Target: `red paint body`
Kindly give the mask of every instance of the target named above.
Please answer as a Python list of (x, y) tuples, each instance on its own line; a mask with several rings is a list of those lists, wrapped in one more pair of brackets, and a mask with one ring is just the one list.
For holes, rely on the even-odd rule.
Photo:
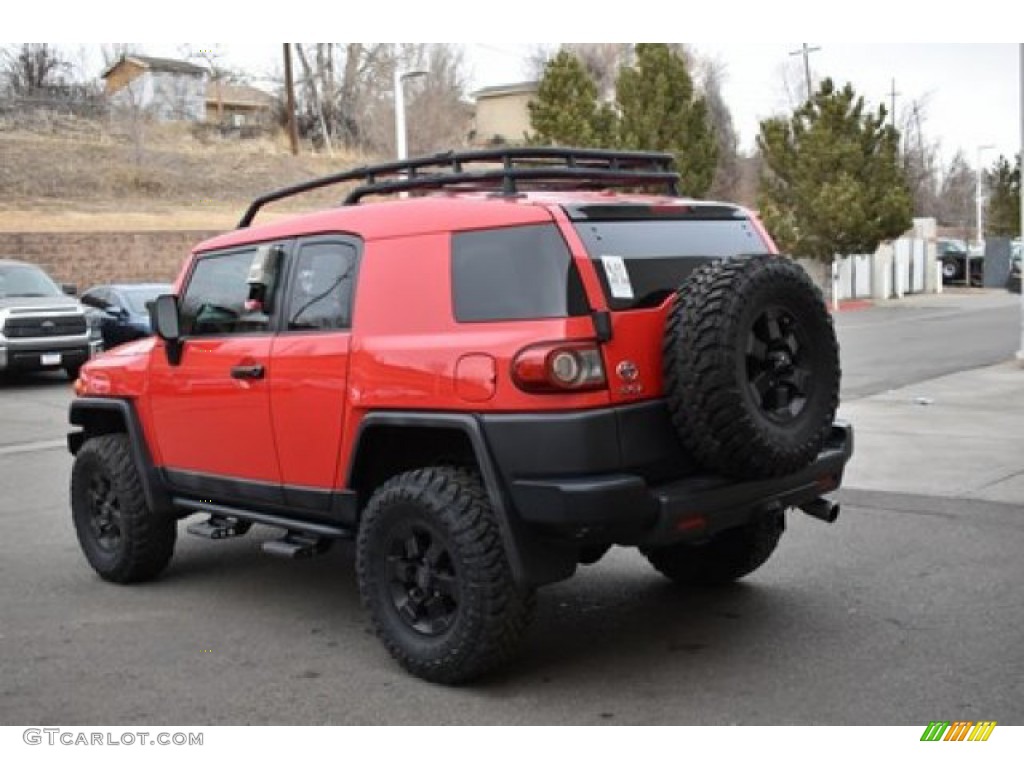
[[(190, 273), (192, 260), (210, 251), (263, 242), (279, 242), (316, 234), (345, 234), (363, 241), (350, 331), (242, 335), (185, 339), (180, 366), (169, 365), (162, 340), (148, 340), (123, 347), (88, 364), (77, 389), (81, 395), (135, 399), (153, 461), (160, 467), (316, 489), (345, 488), (350, 457), (362, 417), (372, 411), (538, 412), (584, 410), (662, 396), (661, 341), (670, 298), (657, 307), (612, 313), (613, 339), (601, 345), (607, 388), (582, 392), (528, 393), (516, 386), (511, 377), (511, 362), (522, 349), (536, 343), (595, 339), (591, 317), (485, 322), (456, 322), (452, 305), (451, 237), (457, 231), (555, 222), (563, 235), (578, 269), (591, 311), (608, 309), (595, 267), (561, 205), (571, 203), (615, 204), (625, 202), (657, 206), (700, 205), (696, 202), (663, 197), (574, 192), (499, 198), (482, 194), (448, 194), (339, 208), (221, 235), (198, 246), (174, 286), (180, 295)], [(230, 377), (230, 368), (240, 365), (264, 365), (264, 378), (247, 381)], [(624, 360), (634, 364), (638, 374), (627, 381), (616, 371)], [(776, 249), (754, 215), (750, 216), (768, 251)]]

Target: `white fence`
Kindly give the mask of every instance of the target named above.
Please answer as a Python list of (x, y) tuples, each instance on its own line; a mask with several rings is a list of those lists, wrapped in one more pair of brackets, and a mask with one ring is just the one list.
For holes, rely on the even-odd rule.
[(872, 296), (872, 274), (874, 267), (872, 254), (841, 257), (837, 262), (834, 279), (838, 281), (839, 299), (862, 298), (868, 298)]
[[(835, 298), (839, 300), (872, 298), (877, 299), (899, 298), (908, 293), (941, 292), (941, 280), (934, 243), (922, 238), (905, 237), (890, 243), (882, 244), (875, 253), (844, 256), (836, 260), (832, 278), (835, 288)], [(806, 269), (813, 270), (811, 265), (805, 264)]]

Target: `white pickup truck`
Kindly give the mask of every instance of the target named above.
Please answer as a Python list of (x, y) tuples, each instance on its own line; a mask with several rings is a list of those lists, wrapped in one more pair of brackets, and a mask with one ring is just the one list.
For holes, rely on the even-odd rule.
[(80, 367), (91, 357), (103, 350), (98, 321), (93, 320), (73, 296), (73, 286), (58, 286), (39, 266), (11, 260), (0, 260), (0, 374), (14, 371), (63, 369), (71, 379), (77, 378)]

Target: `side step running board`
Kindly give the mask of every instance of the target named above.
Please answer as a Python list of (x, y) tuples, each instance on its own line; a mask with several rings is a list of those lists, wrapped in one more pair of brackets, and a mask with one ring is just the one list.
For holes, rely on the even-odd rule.
[(326, 538), (306, 535), (290, 531), (281, 539), (265, 541), (262, 545), (263, 552), (272, 555), (292, 559), (303, 559), (327, 552), (333, 540)]
[[(208, 513), (212, 516), (206, 523), (215, 526), (214, 519), (234, 518), (239, 523), (259, 523), (284, 529), (290, 533), (298, 534), (327, 539), (352, 538), (355, 533), (350, 529), (339, 525), (301, 520), (271, 513), (260, 512), (174, 496), (171, 503), (179, 510), (198, 513)], [(205, 531), (203, 522), (195, 526)], [(212, 538), (223, 538), (224, 536), (212, 536)]]
[(187, 526), (187, 531), (191, 534), (216, 540), (244, 535), (251, 528), (252, 522), (247, 520), (241, 520), (237, 518), (211, 514), (207, 520), (194, 523)]

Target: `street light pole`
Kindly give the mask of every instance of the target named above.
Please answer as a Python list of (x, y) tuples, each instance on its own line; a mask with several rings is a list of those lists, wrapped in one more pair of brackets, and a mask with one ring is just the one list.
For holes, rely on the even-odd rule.
[(977, 226), (976, 243), (980, 246), (984, 238), (983, 221), (983, 179), (982, 156), (983, 151), (994, 148), (991, 144), (977, 145), (976, 160), (976, 222)]
[[(993, 149), (993, 144), (977, 145), (976, 160), (976, 222), (977, 226), (976, 243), (979, 249), (983, 246), (984, 238), (983, 215), (983, 179), (982, 154), (984, 150)], [(964, 280), (965, 286), (970, 286), (970, 254), (969, 249), (965, 259), (965, 271)]]
[[(1020, 61), (1019, 82), (1020, 136), (1020, 159), (1021, 167), (1024, 168), (1024, 43), (1020, 43), (1019, 48), (1019, 57)], [(1021, 344), (1017, 354), (1018, 359), (1024, 365), (1024, 289), (1021, 289)], [(1020, 202), (1020, 235), (1022, 244), (1021, 257), (1022, 274), (1024, 274), (1024, 192), (1022, 192)], [(1024, 183), (1019, 187), (1024, 191)], [(1024, 171), (1020, 176), (1024, 180)]]
[(429, 73), (424, 70), (418, 70), (404, 71), (396, 67), (394, 74), (394, 97), (395, 119), (396, 151), (397, 160), (401, 160), (407, 158), (407, 146), (404, 93), (404, 81), (416, 77), (424, 76)]

